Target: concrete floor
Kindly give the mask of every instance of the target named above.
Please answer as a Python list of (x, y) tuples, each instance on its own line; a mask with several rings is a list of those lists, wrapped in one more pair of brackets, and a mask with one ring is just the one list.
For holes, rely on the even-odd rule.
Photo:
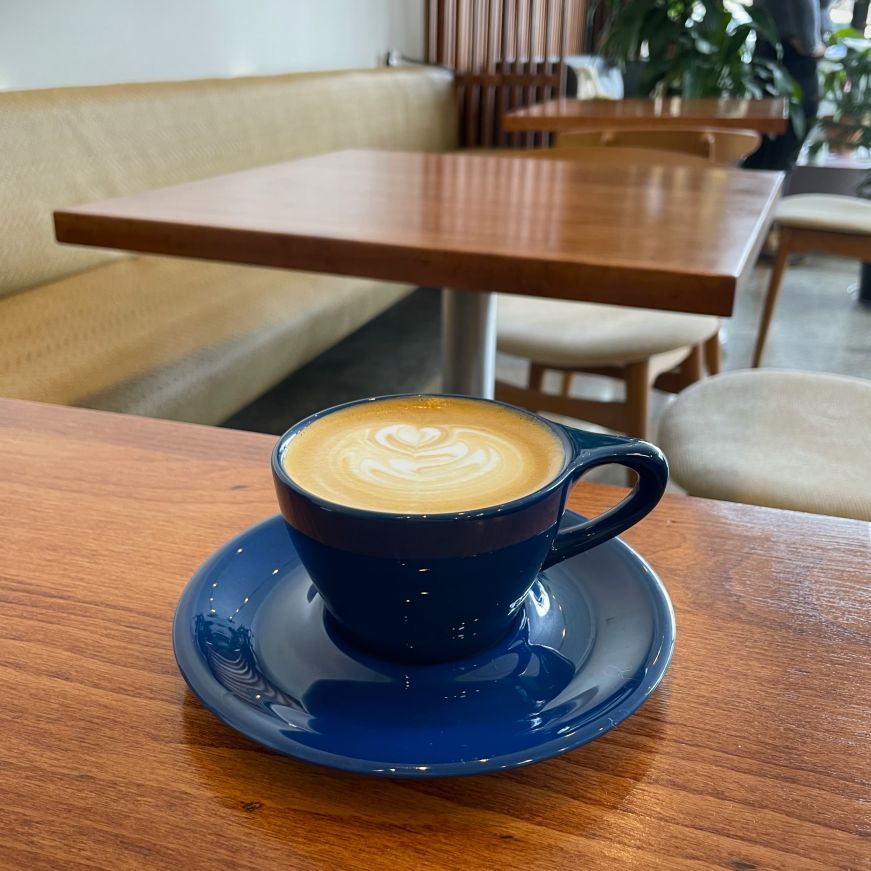
[[(437, 390), (440, 383), (440, 305), (437, 291), (420, 290), (287, 378), (280, 385), (225, 422), (225, 426), (278, 434), (309, 413), (335, 404), (368, 395)], [(765, 367), (814, 370), (871, 378), (871, 309), (858, 304), (848, 289), (857, 282), (858, 265), (853, 261), (818, 256), (808, 257), (788, 270), (775, 313), (764, 360)], [(770, 266), (759, 264), (748, 287), (738, 297), (733, 318), (723, 320), (723, 366), (726, 370), (748, 368)], [(611, 398), (619, 387), (608, 379), (576, 377), (572, 392), (592, 397)], [(497, 368), (501, 379), (524, 382), (527, 362), (499, 354)], [(652, 404), (652, 415), (656, 418), (670, 397), (657, 393)]]

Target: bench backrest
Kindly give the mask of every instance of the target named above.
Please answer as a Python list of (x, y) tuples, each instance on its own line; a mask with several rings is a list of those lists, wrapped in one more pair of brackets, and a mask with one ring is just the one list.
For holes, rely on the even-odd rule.
[(299, 74), (244, 78), (0, 92), (0, 296), (86, 269), (116, 255), (110, 252), (57, 245), (54, 239), (52, 213), (55, 208), (126, 194), (315, 153), (351, 147), (441, 151), (456, 146), (455, 110), (452, 77), (445, 71), (423, 68)]

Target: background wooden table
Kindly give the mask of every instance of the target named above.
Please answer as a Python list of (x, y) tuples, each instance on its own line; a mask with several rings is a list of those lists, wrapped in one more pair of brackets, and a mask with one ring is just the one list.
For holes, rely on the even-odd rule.
[(750, 100), (731, 98), (684, 99), (675, 97), (661, 99), (631, 98), (620, 100), (588, 100), (564, 99), (547, 101), (509, 112), (503, 118), (504, 129), (508, 131), (538, 131), (558, 132), (603, 126), (616, 128), (637, 126), (668, 127), (706, 126), (724, 128), (750, 129), (762, 133), (781, 133), (786, 130), (788, 113), (787, 102), (781, 98)]
[(736, 287), (752, 270), (783, 181), (780, 173), (747, 173), (727, 168), (587, 165), (577, 161), (543, 161), (492, 155), (343, 151), (213, 178), (55, 212), (58, 241), (136, 251), (414, 282), (426, 286), (515, 293), (722, 315), (731, 315)]
[(736, 287), (749, 274), (764, 239), (782, 183), (781, 173), (747, 174), (723, 168), (587, 166), (576, 161), (541, 161), (491, 155), (345, 151), (255, 169), (55, 212), (58, 241), (164, 254), (402, 281), (442, 288), (442, 363), (444, 392), (494, 396), (496, 319), (494, 291), (725, 315), (732, 312)]
[[(176, 670), (169, 638), (173, 609), (187, 579), (210, 552), (236, 532), (275, 510), (269, 467), (270, 437), (0, 399), (0, 521), (3, 531), (0, 583), (4, 635), (0, 672), (0, 869), (445, 869), (782, 869), (788, 871), (867, 868), (869, 787), (871, 555), (868, 524), (672, 496), (626, 536), (660, 572), (673, 598), (679, 627), (675, 659), (662, 685), (637, 714), (599, 740), (553, 760), (506, 773), (450, 781), (388, 782), (335, 772), (278, 756), (229, 730), (198, 704)], [(617, 497), (615, 489), (584, 484), (571, 501), (578, 510), (600, 510)]]

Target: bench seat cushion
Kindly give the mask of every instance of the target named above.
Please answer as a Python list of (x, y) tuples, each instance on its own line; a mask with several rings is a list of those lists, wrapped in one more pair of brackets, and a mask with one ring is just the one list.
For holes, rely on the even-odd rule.
[(156, 257), (138, 257), (119, 260), (4, 298), (0, 320), (0, 395), (209, 424), (218, 423), (407, 294), (411, 286), (334, 276)]

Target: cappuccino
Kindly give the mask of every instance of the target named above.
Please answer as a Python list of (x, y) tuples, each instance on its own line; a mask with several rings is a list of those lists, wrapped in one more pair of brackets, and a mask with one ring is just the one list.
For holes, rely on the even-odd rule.
[(281, 461), (286, 473), (301, 487), (319, 498), (353, 508), (400, 514), (437, 514), (474, 510), (506, 503), (534, 492), (558, 477), (566, 462), (566, 448), (556, 432), (530, 415), (498, 405), (454, 397), (414, 396), (359, 403), (324, 416), (295, 434), (285, 445)]

